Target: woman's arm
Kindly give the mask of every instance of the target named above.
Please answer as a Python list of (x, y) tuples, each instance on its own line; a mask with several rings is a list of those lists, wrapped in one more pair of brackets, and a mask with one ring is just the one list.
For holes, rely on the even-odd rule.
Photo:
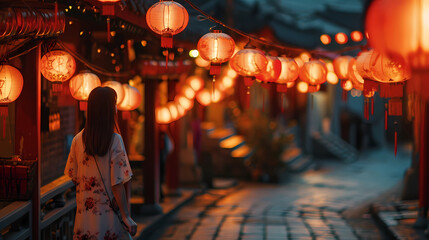
[(112, 185), (112, 190), (115, 198), (120, 210), (123, 220), (128, 227), (129, 234), (130, 233), (133, 237), (136, 233), (137, 229), (137, 224), (131, 219), (130, 214), (128, 209), (128, 205), (125, 188), (123, 183), (120, 183), (113, 186)]

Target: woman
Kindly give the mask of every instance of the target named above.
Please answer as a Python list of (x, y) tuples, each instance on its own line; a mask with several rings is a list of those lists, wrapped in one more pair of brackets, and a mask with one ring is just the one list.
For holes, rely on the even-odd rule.
[[(87, 117), (85, 128), (74, 137), (64, 173), (70, 177), (76, 185), (76, 202), (77, 206), (74, 229), (74, 239), (132, 239), (130, 235), (135, 235), (137, 226), (130, 216), (126, 193), (124, 185), (131, 179), (132, 173), (121, 136), (114, 132), (116, 124), (116, 94), (114, 90), (108, 87), (97, 87), (89, 94)], [(121, 217), (114, 212), (110, 204), (110, 200), (117, 203)], [(127, 232), (120, 222), (120, 217), (126, 224)]]

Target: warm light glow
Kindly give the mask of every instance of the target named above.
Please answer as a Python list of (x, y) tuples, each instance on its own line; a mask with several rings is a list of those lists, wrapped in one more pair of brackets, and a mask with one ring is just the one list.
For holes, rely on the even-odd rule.
[(197, 92), (204, 87), (204, 81), (201, 77), (197, 76), (192, 76), (188, 78), (187, 77), (186, 81), (192, 89), (196, 92)]
[(328, 72), (334, 72), (334, 66), (332, 62), (326, 62), (325, 60), (326, 69), (327, 67)]
[(300, 70), (300, 68), (304, 65), (304, 62), (301, 58), (297, 57), (295, 58), (294, 59), (294, 60), (298, 66)]
[(296, 81), (292, 81), (294, 82), (287, 82), (286, 84), (288, 89), (289, 88), (293, 88), (291, 87), (295, 86)]
[(333, 85), (337, 84), (339, 80), (337, 76), (334, 72), (328, 72), (327, 75), (327, 82)]
[(310, 61), (311, 57), (311, 54), (307, 52), (303, 52), (300, 54), (300, 58), (304, 63)]
[(235, 47), (235, 43), (233, 39), (228, 35), (219, 31), (218, 29), (214, 31), (206, 34), (199, 39), (197, 47), (201, 57), (206, 60), (212, 63), (219, 64), (227, 61), (231, 58), (234, 53)]
[(159, 124), (166, 124), (170, 123), (172, 119), (171, 116), (169, 109), (165, 106), (160, 107), (156, 108), (156, 122)]
[(147, 46), (147, 41), (146, 40), (142, 40), (141, 43), (142, 46), (145, 47)]
[(223, 94), (220, 90), (216, 89), (215, 90), (213, 94), (213, 91), (210, 91), (211, 95), (211, 101), (214, 103), (220, 102), (223, 98)]
[(174, 101), (175, 104), (179, 115), (178, 117), (180, 118), (183, 117), (186, 112), (185, 110), (178, 102)]
[(183, 85), (181, 89), (181, 93), (186, 97), (191, 100), (195, 97), (195, 92), (191, 86), (187, 85)]
[(224, 76), (221, 81), (222, 81), (223, 84), (225, 88), (229, 88), (233, 86), (234, 86), (235, 82), (233, 79), (228, 76)]
[(74, 98), (80, 101), (84, 101), (88, 100), (89, 95), (92, 90), (97, 87), (101, 85), (100, 78), (99, 80), (98, 76), (92, 73), (86, 71), (78, 74), (71, 79), (69, 83), (69, 86), (71, 94)]
[(278, 78), (275, 82), (285, 84), (283, 83), (291, 82), (295, 81), (298, 77), (299, 73), (300, 70), (298, 65), (294, 59), (283, 57), (279, 57), (279, 59), (281, 63), (281, 70), (280, 74)]
[(76, 63), (73, 57), (67, 52), (60, 50), (56, 50), (46, 53), (42, 58), (40, 64), (40, 70), (43, 76), (48, 80), (54, 82), (62, 82), (66, 81), (72, 77), (75, 72), (76, 67)]
[(199, 54), (198, 50), (194, 49), (189, 51), (189, 56), (193, 58), (195, 58), (199, 56)]
[(204, 106), (208, 106), (211, 102), (212, 101), (210, 91), (208, 89), (204, 89), (197, 93), (197, 94), (196, 98), (199, 103)]
[(351, 39), (356, 42), (359, 42), (363, 40), (363, 34), (359, 31), (352, 31), (350, 37), (351, 35)]
[(300, 71), (299, 76), (302, 81), (306, 82), (311, 85), (319, 85), (325, 82), (326, 82), (327, 69), (326, 68), (325, 64), (322, 62), (317, 60), (313, 60), (305, 63)]
[(118, 110), (125, 111), (130, 111), (135, 109), (139, 107), (142, 100), (142, 97), (138, 89), (128, 84), (123, 84), (124, 94), (124, 99), (117, 105)]
[(193, 101), (192, 101), (186, 97), (182, 95), (176, 95), (176, 98), (175, 96), (174, 101), (178, 102), (185, 110), (186, 111), (190, 110), (193, 106)]
[(209, 65), (210, 67), (210, 62), (205, 60), (200, 56), (199, 55), (196, 59), (195, 57), (195, 62), (197, 66), (204, 68), (208, 67)]
[(351, 80), (343, 80), (341, 83), (343, 89), (347, 91), (349, 91), (353, 88), (353, 84), (352, 84)]
[(343, 79), (347, 79), (349, 78), (348, 74), (349, 75), (348, 71), (349, 69), (349, 62), (351, 61), (352, 57), (350, 56), (340, 56), (336, 58), (335, 58), (333, 62), (334, 70), (338, 78)]
[(338, 44), (343, 44), (347, 43), (348, 39), (347, 35), (345, 33), (339, 32), (341, 33), (337, 33), (335, 36), (335, 39)]
[(349, 63), (349, 79), (352, 81), (353, 87), (354, 88), (358, 90), (363, 91), (363, 88), (364, 80), (357, 70), (356, 64), (356, 60), (354, 57)]
[(166, 104), (168, 105), (166, 105), (170, 112), (171, 117), (172, 121), (174, 121), (178, 119), (179, 115), (178, 108), (177, 110), (176, 103), (172, 101), (171, 101)]
[(351, 92), (351, 96), (354, 97), (360, 97), (362, 95), (362, 91), (356, 89), (352, 89)]
[(331, 42), (331, 38), (330, 36), (326, 34), (322, 34), (320, 37), (320, 41), (325, 45), (329, 44)]
[(227, 72), (227, 76), (231, 77), (233, 79), (237, 77), (238, 75), (233, 69), (229, 68), (228, 68)]
[(308, 84), (305, 82), (299, 81), (301, 82), (298, 82), (297, 86), (297, 90), (302, 93), (307, 93), (308, 91)]
[(16, 100), (19, 96), (22, 90), (23, 86), (23, 78), (21, 74), (18, 69), (9, 65), (0, 65), (0, 104), (7, 104), (12, 102)]
[(265, 71), (263, 71), (259, 74), (255, 76), (256, 78), (257, 79), (263, 82), (275, 82), (279, 77), (282, 71), (282, 63), (279, 59), (279, 58), (271, 56), (266, 56), (267, 62), (268, 60), (267, 65)]
[(116, 81), (105, 81), (107, 82), (103, 82), (102, 85), (104, 87), (109, 87), (115, 90), (115, 91), (117, 95), (117, 104), (121, 103), (123, 100), (125, 96), (125, 93), (122, 84)]
[(267, 64), (267, 60), (265, 56), (264, 52), (256, 49), (249, 48), (245, 48), (245, 49), (238, 51), (231, 59), (229, 63), (232, 69), (236, 71), (239, 75), (246, 76), (254, 76), (264, 71)]

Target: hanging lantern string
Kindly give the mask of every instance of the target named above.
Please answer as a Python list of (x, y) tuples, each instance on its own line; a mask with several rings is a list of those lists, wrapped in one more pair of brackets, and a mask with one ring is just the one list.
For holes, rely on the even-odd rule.
[(187, 3), (194, 9), (200, 13), (207, 19), (224, 27), (242, 36), (253, 40), (261, 44), (266, 45), (280, 49), (288, 51), (296, 52), (300, 53), (301, 52), (307, 52), (315, 54), (336, 53), (340, 54), (346, 52), (354, 50), (361, 49), (366, 46), (362, 45), (358, 45), (345, 48), (335, 51), (312, 50), (302, 49), (304, 48), (289, 47), (279, 44), (267, 40), (261, 39), (251, 34), (249, 34), (235, 28), (229, 26), (225, 24), (221, 21), (211, 16), (194, 4), (189, 0), (183, 0)]
[(106, 70), (102, 68), (97, 66), (90, 63), (84, 58), (77, 53), (73, 51), (66, 46), (61, 42), (59, 40), (58, 44), (63, 48), (68, 51), (71, 55), (81, 62), (90, 69), (102, 75), (110, 77), (119, 77), (117, 78), (125, 77), (129, 77), (130, 75), (130, 73), (129, 72), (117, 73), (113, 73)]

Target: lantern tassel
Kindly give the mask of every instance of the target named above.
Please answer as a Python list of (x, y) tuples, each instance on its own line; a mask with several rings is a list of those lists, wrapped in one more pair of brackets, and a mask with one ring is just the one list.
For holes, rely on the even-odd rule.
[(371, 115), (374, 115), (374, 98), (370, 98), (371, 104)]
[(367, 99), (364, 99), (364, 117), (367, 121), (368, 119), (368, 103)]
[(310, 94), (311, 102), (310, 101), (311, 106), (311, 110), (312, 108), (313, 110), (314, 98), (313, 94)]
[(111, 40), (110, 29), (110, 18), (108, 17), (106, 21), (107, 21), (107, 41), (109, 44)]
[(284, 95), (282, 92), (281, 97), (281, 112), (284, 113)]
[(221, 64), (213, 63), (211, 63), (210, 70), (210, 75), (217, 75), (221, 73)]
[(87, 111), (87, 102), (85, 101), (79, 101), (79, 109), (82, 111)]
[(213, 75), (212, 86), (212, 99), (214, 102), (215, 98), (215, 87), (216, 75)]
[(394, 147), (395, 159), (397, 155), (397, 132), (395, 128), (394, 139)]
[(385, 103), (385, 130), (387, 130), (388, 124), (388, 113), (387, 106)]
[(165, 65), (166, 69), (167, 71), (168, 69), (168, 62), (169, 52), (167, 48), (166, 53), (166, 67)]
[(173, 46), (173, 37), (170, 35), (162, 35), (161, 38), (161, 47), (164, 48), (172, 48)]
[(246, 100), (246, 108), (248, 109), (250, 106), (250, 87), (251, 86), (247, 87)]

